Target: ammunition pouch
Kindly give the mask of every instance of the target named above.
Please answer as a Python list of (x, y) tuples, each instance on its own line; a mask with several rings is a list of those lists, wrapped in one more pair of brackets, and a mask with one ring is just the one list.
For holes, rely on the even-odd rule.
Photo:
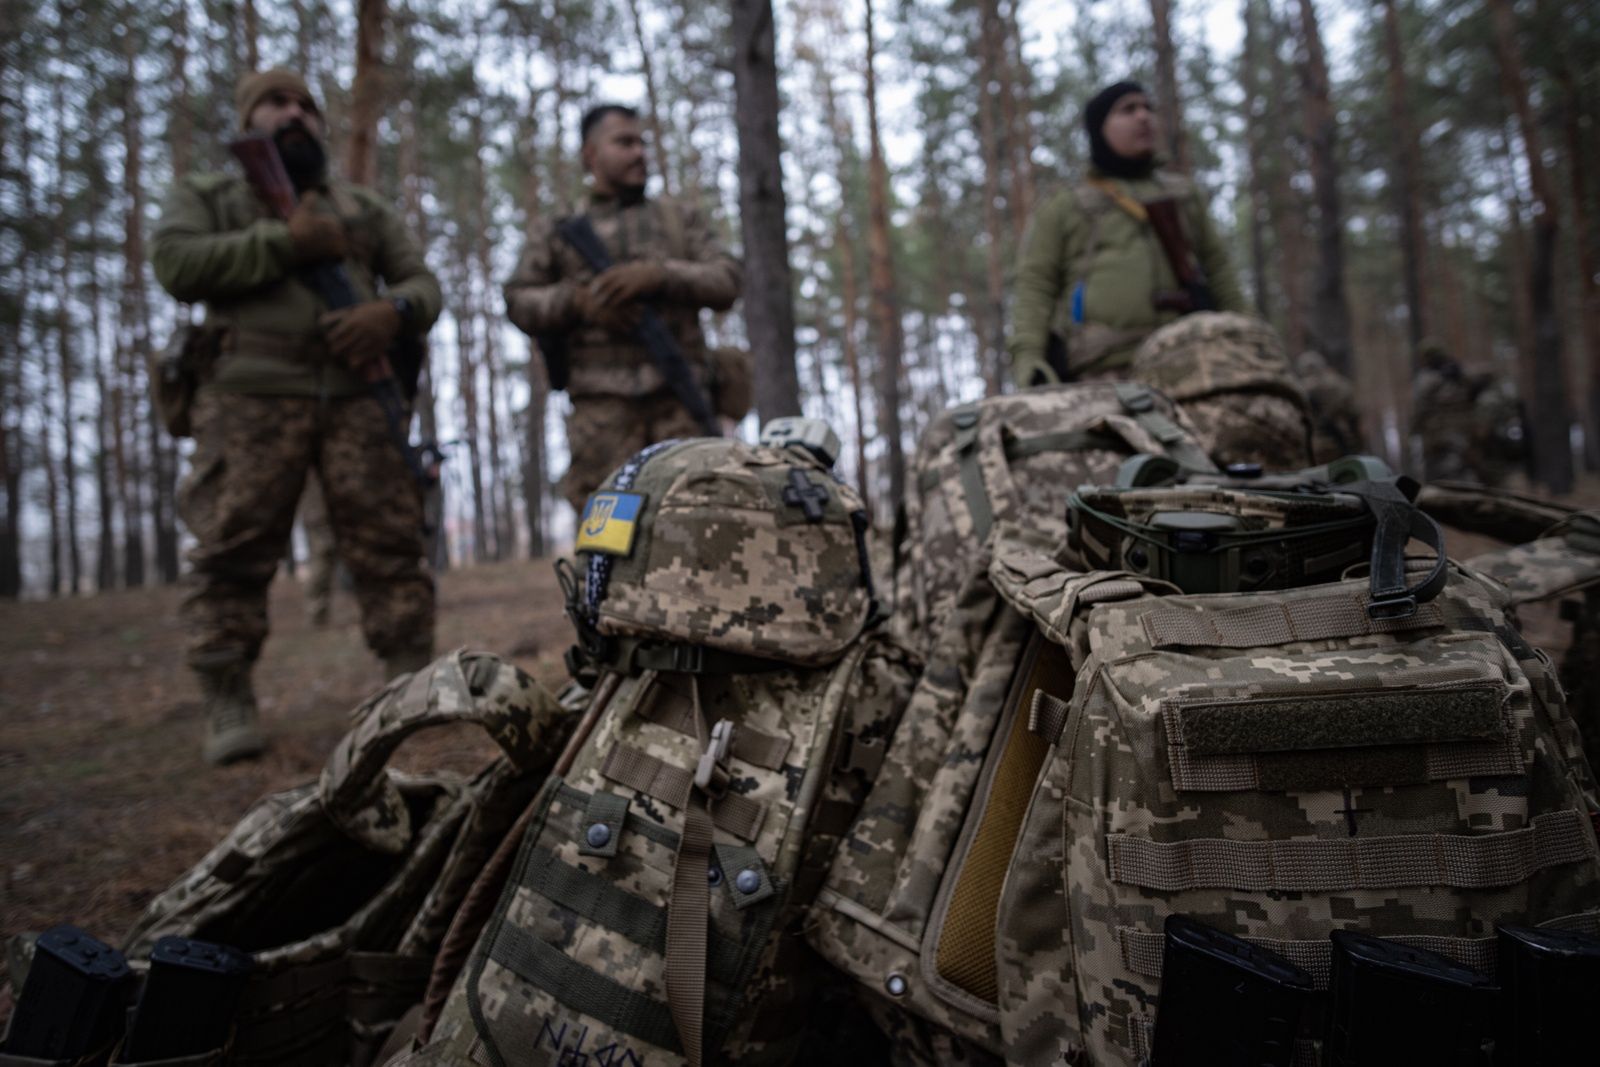
[(227, 328), (211, 324), (197, 325), (187, 323), (179, 326), (165, 346), (146, 355), (152, 403), (165, 429), (174, 437), (182, 438), (192, 436), (192, 411), (195, 394), (221, 352)]

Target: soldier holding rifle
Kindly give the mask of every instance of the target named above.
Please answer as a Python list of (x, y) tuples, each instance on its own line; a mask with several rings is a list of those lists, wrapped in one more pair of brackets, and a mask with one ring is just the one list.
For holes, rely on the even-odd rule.
[(418, 458), (406, 439), (406, 410), (391, 367), (399, 361), (401, 378), (416, 373), (402, 364), (440, 312), (440, 289), (396, 212), (370, 190), (345, 183), (328, 173), (322, 114), (302, 77), (282, 69), (246, 75), (235, 92), (240, 124), (254, 150), (250, 177), (199, 174), (177, 182), (166, 202), (152, 246), (156, 276), (174, 298), (206, 305), (192, 424), (197, 449), (180, 493), (180, 515), (197, 542), (190, 553), (194, 585), (182, 608), (189, 635), (187, 658), (203, 689), (208, 722), (204, 756), (214, 764), (254, 755), (264, 748), (250, 673), (268, 631), (266, 591), (288, 542), (297, 502), (309, 471), (318, 474), (342, 558), (353, 575), (367, 642), (392, 675), (424, 665), (432, 656), (434, 587), (423, 561), (423, 487)]

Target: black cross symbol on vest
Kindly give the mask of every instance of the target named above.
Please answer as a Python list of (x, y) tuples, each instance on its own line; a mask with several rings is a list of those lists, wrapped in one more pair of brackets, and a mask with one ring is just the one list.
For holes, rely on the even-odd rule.
[(786, 506), (797, 506), (802, 508), (807, 523), (820, 523), (824, 517), (824, 508), (829, 498), (829, 494), (826, 486), (812, 483), (805, 472), (797, 468), (790, 468), (789, 473), (789, 485), (783, 490), (783, 500)]
[(1346, 786), (1343, 790), (1345, 808), (1335, 809), (1335, 813), (1345, 815), (1349, 836), (1353, 837), (1357, 835), (1357, 824), (1356, 819), (1359, 814), (1371, 813), (1374, 809), (1358, 807), (1354, 804), (1350, 789)]

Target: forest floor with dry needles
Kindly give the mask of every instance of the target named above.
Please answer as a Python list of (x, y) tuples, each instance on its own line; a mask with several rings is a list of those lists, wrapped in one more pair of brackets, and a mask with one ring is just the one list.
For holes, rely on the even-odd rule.
[[(182, 663), (183, 636), (177, 617), (181, 586), (48, 601), (0, 604), (0, 937), (70, 921), (115, 944), (153, 896), (199, 860), (261, 796), (315, 780), (329, 751), (348, 726), (348, 713), (382, 684), (380, 666), (361, 641), (356, 604), (346, 592), (337, 595), (331, 626), (315, 630), (307, 620), (301, 583), (281, 574), (270, 593), (273, 630), (256, 672), (256, 686), (271, 747), (265, 758), (219, 769), (206, 766), (199, 757), (203, 718), (198, 687)], [(506, 655), (555, 691), (564, 681), (562, 654), (571, 640), (557, 584), (548, 561), (520, 561), (456, 569), (439, 576), (437, 647), (441, 653), (463, 645)], [(494, 754), (494, 744), (475, 730), (458, 728), (425, 732), (404, 745), (395, 763), (402, 768), (473, 771)], [(1550, 610), (1538, 609), (1523, 616), (1529, 638), (1556, 654), (1567, 641), (1567, 626)], [(1452, 537), (1452, 554), (1460, 559), (1493, 546), (1482, 538)], [(0, 1017), (8, 1014), (0, 992)]]
[[(204, 855), (260, 796), (314, 780), (333, 744), (346, 731), (348, 713), (382, 684), (381, 666), (361, 640), (356, 603), (346, 592), (336, 596), (331, 626), (315, 630), (307, 620), (301, 583), (280, 573), (271, 594), (272, 631), (255, 674), (256, 689), (271, 747), (264, 758), (218, 769), (201, 762), (203, 718), (198, 686), (182, 664), (183, 634), (176, 615), (183, 589), (170, 587), (39, 602), (0, 604), (0, 938), (69, 921), (116, 944), (149, 900)], [(507, 656), (555, 690), (563, 681), (562, 655), (571, 637), (550, 563), (522, 561), (461, 568), (440, 575), (437, 638), (440, 653), (463, 645)], [(458, 727), (424, 732), (403, 745), (395, 766), (471, 771), (493, 756), (495, 746), (479, 731)]]

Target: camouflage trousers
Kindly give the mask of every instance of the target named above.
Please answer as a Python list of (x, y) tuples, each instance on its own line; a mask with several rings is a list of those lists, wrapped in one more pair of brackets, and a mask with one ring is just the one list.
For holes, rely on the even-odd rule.
[(332, 524), (318, 478), (314, 471), (307, 478), (299, 509), (299, 517), (306, 536), (308, 551), (308, 570), (306, 597), (313, 616), (326, 617), (330, 608), (337, 560), (336, 541)]
[(638, 451), (658, 441), (705, 435), (697, 422), (670, 392), (661, 391), (640, 397), (608, 396), (586, 396), (574, 398), (572, 412), (567, 416), (566, 429), (571, 461), (558, 490), (580, 514), (588, 497), (617, 468)]
[(267, 589), (288, 544), (296, 509), (309, 472), (317, 473), (340, 554), (353, 576), (367, 645), (381, 657), (432, 645), (434, 614), (434, 583), (422, 560), (422, 500), (420, 491), (389, 436), (380, 406), (367, 395), (336, 399), (241, 395), (202, 390), (195, 403), (193, 420), (196, 449), (179, 495), (179, 515), (197, 542), (189, 553), (194, 588), (182, 604), (191, 665), (239, 657), (254, 661), (268, 632)]

